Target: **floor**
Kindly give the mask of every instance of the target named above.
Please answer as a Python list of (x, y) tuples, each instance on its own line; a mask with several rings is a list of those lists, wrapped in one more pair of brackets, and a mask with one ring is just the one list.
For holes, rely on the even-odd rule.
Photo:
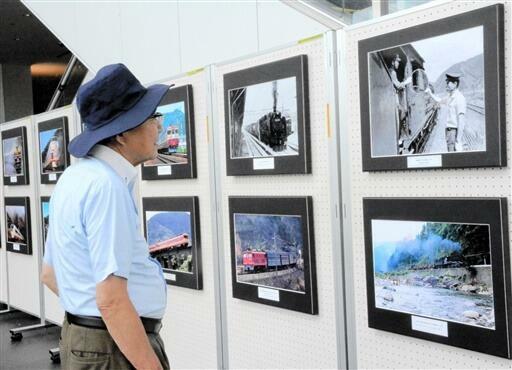
[[(11, 342), (11, 337), (9, 329), (24, 326), (37, 324), (41, 321), (39, 319), (19, 311), (16, 311), (5, 314), (0, 314), (0, 370), (41, 370), (60, 369), (60, 365), (52, 363), (49, 356), (49, 349), (57, 347), (60, 333), (60, 327), (55, 326), (50, 328), (37, 330), (23, 333), (23, 339), (18, 342)], [(0, 312), (3, 308), (0, 305)]]

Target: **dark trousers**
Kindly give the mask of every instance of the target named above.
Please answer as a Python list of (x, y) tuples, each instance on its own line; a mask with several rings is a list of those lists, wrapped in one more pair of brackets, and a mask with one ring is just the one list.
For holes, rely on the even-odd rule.
[[(116, 370), (135, 369), (119, 349), (107, 330), (90, 328), (71, 324), (65, 319), (61, 331), (61, 339), (59, 343), (60, 348), (61, 368), (65, 370)], [(159, 334), (148, 334), (149, 341), (164, 369), (171, 369), (165, 351), (163, 342)]]

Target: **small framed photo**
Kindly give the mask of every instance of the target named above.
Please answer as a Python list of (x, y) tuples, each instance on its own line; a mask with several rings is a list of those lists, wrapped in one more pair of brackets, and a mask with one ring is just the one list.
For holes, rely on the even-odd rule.
[(305, 174), (311, 172), (309, 121), (308, 74), (306, 54), (231, 73), (224, 75), (224, 93), (227, 175), (262, 175), (285, 174)]
[(194, 116), (192, 86), (188, 85), (179, 87), (174, 87), (169, 90), (158, 107), (156, 112), (163, 114), (163, 129), (160, 134), (158, 140), (158, 154), (156, 159), (145, 162), (142, 166), (142, 180), (176, 179), (193, 178), (197, 177), (195, 159), (195, 141)]
[(168, 284), (198, 290), (202, 289), (201, 247), (199, 217), (199, 202), (198, 197), (153, 197), (142, 199), (145, 236), (149, 246), (150, 255), (160, 263), (163, 269), (165, 278)]
[(29, 181), (28, 160), (26, 127), (23, 126), (11, 129), (2, 132), (3, 169), (3, 173), (4, 185), (28, 185)]
[(30, 255), (32, 254), (31, 231), (30, 206), (30, 201), (28, 197), (4, 197), (5, 205), (5, 212), (6, 232), (7, 236), (6, 241), (7, 247), (7, 251)]
[(363, 198), (368, 313), (369, 327), (508, 358), (511, 358), (511, 286), (507, 202), (505, 198)]
[(318, 314), (313, 227), (312, 197), (229, 197), (230, 235), (231, 247), (233, 297), (250, 301), (310, 314)]
[(50, 197), (45, 196), (40, 198), (40, 202), (41, 218), (42, 222), (41, 224), (42, 246), (43, 254), (44, 256), (46, 242), (49, 226), (49, 217), (50, 201)]
[(430, 168), (495, 167), (506, 166), (506, 142), (504, 36), (504, 4), (496, 4), (487, 7), (405, 29), (359, 41), (360, 106), (363, 166), (363, 171), (396, 170)]
[(68, 126), (68, 119), (66, 116), (38, 123), (39, 152), (40, 168), (40, 178), (42, 184), (55, 184), (60, 176), (70, 163), (69, 152), (68, 154), (67, 147), (69, 139)]

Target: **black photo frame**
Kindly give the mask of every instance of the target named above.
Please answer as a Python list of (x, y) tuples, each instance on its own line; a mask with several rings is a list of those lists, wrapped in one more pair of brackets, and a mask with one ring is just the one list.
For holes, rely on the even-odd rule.
[[(224, 75), (224, 99), (227, 175), (263, 175), (286, 174), (311, 174), (309, 101), (308, 84), (308, 67), (306, 54), (294, 57), (230, 73)], [(250, 106), (246, 117), (246, 104)], [(244, 119), (252, 121), (244, 124)]]
[(65, 116), (38, 123), (38, 132), (40, 180), (42, 184), (54, 184), (70, 164), (70, 157), (67, 149), (69, 141), (68, 120), (68, 116)]
[[(504, 4), (497, 4), (472, 11), (359, 41), (360, 110), (362, 143), (362, 171), (399, 170), (430, 168), (497, 167), (506, 166), (505, 67), (504, 52)], [(464, 127), (459, 136), (458, 129), (463, 123)], [(435, 98), (430, 94), (428, 90), (433, 91)], [(450, 77), (453, 85), (449, 87)]]
[[(198, 290), (202, 290), (202, 268), (199, 209), (199, 197), (151, 197), (142, 199), (143, 209), (144, 232), (150, 248), (150, 253), (162, 266), (165, 278), (168, 284)], [(149, 221), (156, 216), (161, 219), (153, 219), (155, 226), (155, 236), (149, 228)], [(182, 232), (178, 236), (174, 235), (178, 229), (188, 231)], [(172, 237), (161, 236), (171, 232)], [(190, 269), (189, 256), (193, 263)], [(177, 269), (172, 267), (175, 262)], [(190, 271), (182, 271), (188, 268)], [(173, 226), (163, 223), (167, 222)], [(157, 250), (152, 253), (152, 249)]]
[(4, 185), (29, 185), (29, 172), (27, 142), (26, 126), (21, 126), (15, 128), (3, 131), (1, 136), (2, 140), (3, 168), (3, 177)]
[[(178, 87), (173, 87), (167, 92), (156, 111), (163, 114), (163, 130), (160, 135), (159, 150), (159, 154), (155, 160), (146, 162), (142, 166), (142, 180), (149, 180), (178, 179), (196, 178), (195, 139), (195, 130), (192, 85), (185, 85)], [(183, 132), (185, 133), (185, 139), (183, 140)]]
[(47, 236), (49, 225), (49, 207), (50, 197), (46, 196), (41, 196), (40, 199), (41, 224), (41, 229), (42, 245), (43, 257), (44, 255)]
[(21, 254), (32, 255), (31, 223), (30, 210), (30, 201), (29, 197), (6, 197), (4, 200), (4, 211), (6, 231), (6, 245), (7, 251)]
[(315, 254), (313, 224), (313, 210), (312, 197), (254, 197), (234, 196), (229, 198), (231, 261), (233, 297), (241, 299), (310, 314), (318, 314)]
[(511, 358), (511, 289), (507, 210), (507, 198), (363, 198), (368, 316), (369, 327), (507, 358)]

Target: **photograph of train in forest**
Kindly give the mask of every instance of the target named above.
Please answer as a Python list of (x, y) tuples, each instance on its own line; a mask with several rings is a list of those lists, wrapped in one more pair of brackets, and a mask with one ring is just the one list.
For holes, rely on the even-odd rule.
[(23, 144), (24, 146), (22, 135), (14, 137), (3, 139), (3, 171), (5, 177), (18, 176), (24, 176), (24, 167), (23, 163), (24, 159), (24, 151)]
[(371, 157), (382, 157), (425, 154), (444, 154), (450, 152), (467, 152), (486, 151), (484, 64), (484, 38), (483, 25), (416, 41), (372, 51), (367, 53), (371, 149)]
[(145, 211), (146, 220), (147, 240), (149, 247), (150, 255), (158, 261), (164, 269), (186, 273), (193, 273), (193, 264), (194, 262), (191, 233), (191, 216), (190, 212), (174, 211)]
[(489, 225), (415, 221), (387, 220), (371, 220), (374, 277), (375, 303), (376, 308), (395, 311), (495, 330), (495, 318)]
[(302, 223), (301, 216), (287, 215), (271, 215), (234, 213), (234, 226), (237, 282), (292, 291), (298, 293), (304, 293), (305, 289), (303, 251), (303, 237), (301, 227)]
[(156, 112), (163, 115), (162, 126), (162, 130), (159, 135), (158, 141), (157, 158), (148, 161), (143, 164), (147, 166), (170, 165), (175, 164), (186, 164), (188, 161), (188, 156), (187, 137), (185, 103), (184, 101), (179, 101), (174, 103), (163, 105), (157, 108)]
[(299, 154), (299, 144), (297, 128), (297, 109), (296, 76), (280, 79), (228, 90), (229, 104), (229, 136), (232, 159), (243, 158), (252, 158), (282, 156), (294, 156)]
[(64, 139), (64, 132), (62, 128), (56, 128), (52, 129), (46, 130), (39, 132), (39, 138), (41, 161), (41, 173), (43, 174), (63, 172), (67, 165), (65, 151), (66, 151)]
[(6, 221), (7, 231), (7, 242), (26, 245), (27, 243), (26, 211), (26, 207), (22, 206), (6, 205), (5, 208)]

